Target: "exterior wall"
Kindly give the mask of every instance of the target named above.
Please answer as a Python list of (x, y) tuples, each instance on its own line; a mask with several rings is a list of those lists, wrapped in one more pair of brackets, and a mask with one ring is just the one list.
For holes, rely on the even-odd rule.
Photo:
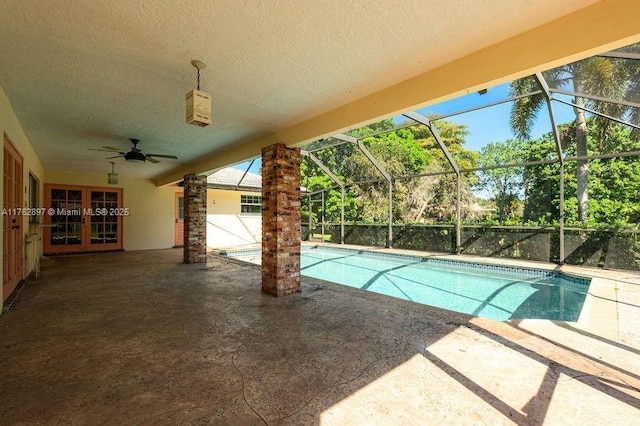
[(243, 192), (227, 190), (209, 189), (207, 197), (207, 246), (211, 248), (222, 248), (261, 243), (262, 235), (261, 214), (252, 213), (241, 213), (241, 195), (260, 195), (260, 192)]
[(212, 189), (208, 189), (208, 196), (207, 207), (208, 213), (220, 215), (239, 215), (241, 210), (240, 206), (241, 196), (241, 192), (229, 190)]
[(174, 246), (175, 194), (178, 190), (176, 186), (156, 187), (151, 180), (136, 179), (119, 176), (119, 185), (107, 185), (107, 169), (105, 166), (105, 173), (93, 174), (70, 171), (49, 170), (45, 172), (45, 183), (112, 187), (123, 188), (123, 207), (129, 209), (130, 215), (123, 218), (123, 241), (125, 250), (140, 250), (170, 248)]
[[(44, 169), (38, 157), (30, 143), (2, 87), (0, 85), (0, 138), (5, 133), (12, 142), (23, 157), (23, 186), (25, 191), (24, 204), (28, 207), (28, 197), (29, 171), (39, 180), (40, 187), (39, 201), (43, 200)], [(34, 246), (33, 242), (24, 246), (26, 257), (23, 270), (23, 278), (28, 276), (35, 268), (36, 260), (42, 253), (40, 245)], [(38, 227), (29, 224), (29, 220), (28, 216), (23, 216), (22, 229), (25, 237), (36, 232)], [(0, 199), (4, 199), (3, 188), (0, 184)], [(0, 158), (0, 169), (2, 169), (4, 164), (4, 158)], [(0, 243), (0, 259), (2, 255), (3, 246)], [(2, 310), (2, 297), (0, 297), (0, 314)], [(33, 235), (30, 240), (34, 239)], [(0, 241), (4, 241), (3, 237)]]

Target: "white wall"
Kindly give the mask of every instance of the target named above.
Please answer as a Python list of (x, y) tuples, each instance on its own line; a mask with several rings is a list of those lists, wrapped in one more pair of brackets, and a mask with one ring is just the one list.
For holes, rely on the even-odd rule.
[(107, 185), (107, 173), (94, 174), (82, 173), (72, 171), (46, 170), (45, 175), (45, 183), (52, 184), (82, 185), (121, 188), (123, 189), (123, 208), (128, 208), (131, 213), (123, 218), (123, 249), (128, 250), (140, 250), (169, 248), (174, 246), (174, 223), (175, 215), (174, 211), (175, 193), (183, 190), (175, 186), (158, 187), (150, 180), (136, 179), (119, 176), (119, 185)]
[[(42, 184), (44, 180), (44, 170), (40, 161), (14, 112), (9, 100), (6, 95), (1, 85), (0, 87), (0, 138), (4, 138), (5, 133), (23, 157), (23, 179), (24, 207), (28, 206), (28, 195), (29, 175), (30, 171), (40, 182), (40, 200), (42, 200)], [(35, 260), (40, 256), (41, 252), (35, 253), (33, 243), (25, 245), (25, 255), (23, 271), (23, 278), (27, 277), (35, 268)], [(35, 225), (30, 225), (28, 216), (23, 216), (22, 230), (25, 238), (27, 234), (35, 233), (36, 229)], [(0, 169), (4, 168), (4, 154), (2, 151), (0, 162)], [(3, 186), (0, 184), (0, 199), (4, 199)], [(0, 313), (2, 310), (2, 298), (0, 294)], [(0, 243), (0, 258), (2, 255), (3, 246)], [(0, 228), (0, 233), (4, 232)]]
[(209, 189), (207, 195), (207, 246), (213, 248), (220, 248), (237, 246), (260, 243), (262, 237), (261, 218), (260, 214), (241, 213), (240, 204), (242, 194), (253, 195), (261, 195), (257, 193)]

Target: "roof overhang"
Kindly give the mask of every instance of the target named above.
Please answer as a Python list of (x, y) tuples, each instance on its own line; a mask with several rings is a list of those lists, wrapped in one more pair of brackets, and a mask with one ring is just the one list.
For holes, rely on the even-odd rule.
[(640, 41), (640, 29), (637, 18), (640, 14), (640, 2), (632, 0), (602, 1), (465, 56), (402, 82), (279, 131), (274, 132), (262, 137), (237, 141), (233, 146), (217, 150), (201, 159), (171, 171), (155, 181), (157, 186), (171, 184), (181, 179), (185, 174), (205, 172), (260, 155), (262, 148), (277, 143), (294, 146), (368, 124), (378, 120), (492, 86)]

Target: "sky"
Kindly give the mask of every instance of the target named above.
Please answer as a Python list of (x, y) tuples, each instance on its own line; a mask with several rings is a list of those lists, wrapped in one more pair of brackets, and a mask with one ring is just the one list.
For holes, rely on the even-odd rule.
[[(465, 148), (478, 151), (488, 143), (503, 141), (514, 137), (509, 125), (510, 112), (514, 102), (507, 102), (502, 104), (447, 118), (448, 121), (466, 125), (470, 132), (466, 139)], [(433, 113), (443, 115), (469, 108), (485, 105), (497, 101), (509, 98), (509, 82), (490, 89), (482, 96), (476, 92), (419, 110), (417, 111), (423, 114)], [(551, 131), (549, 116), (546, 106), (542, 107), (538, 113), (531, 132), (532, 138), (537, 138)], [(557, 102), (553, 104), (555, 117), (558, 124), (570, 121), (574, 118), (571, 108), (564, 107)]]
[[(513, 102), (508, 102), (502, 104), (447, 118), (450, 122), (467, 125), (470, 133), (467, 137), (465, 147), (475, 151), (480, 151), (487, 143), (503, 141), (514, 137), (509, 125), (510, 112)], [(476, 92), (444, 102), (418, 110), (420, 114), (427, 115), (431, 113), (443, 115), (509, 98), (509, 83), (505, 83), (488, 90), (487, 94), (481, 95)], [(549, 115), (545, 105), (539, 112), (534, 123), (531, 134), (534, 139), (539, 137), (551, 131)], [(552, 106), (558, 124), (571, 121), (574, 117), (572, 108), (554, 101)], [(261, 165), (261, 161), (257, 158), (250, 171), (259, 175)], [(248, 167), (249, 161), (232, 166), (243, 171)], [(401, 115), (393, 119), (398, 122), (404, 121)]]

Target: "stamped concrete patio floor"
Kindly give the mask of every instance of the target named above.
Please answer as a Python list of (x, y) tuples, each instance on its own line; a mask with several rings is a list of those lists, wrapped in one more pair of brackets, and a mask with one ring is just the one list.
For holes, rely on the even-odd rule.
[[(207, 265), (182, 265), (182, 250), (160, 250), (52, 258), (44, 263), (42, 276), (28, 284), (14, 309), (0, 316), (0, 424), (164, 424), (187, 423), (262, 424), (636, 424), (640, 418), (640, 349), (636, 333), (625, 333), (618, 339), (603, 337), (569, 323), (545, 321), (498, 322), (472, 317), (307, 278), (303, 279), (303, 292), (279, 300), (260, 292), (260, 267), (212, 256)], [(624, 306), (627, 312), (640, 310), (638, 283), (630, 281)], [(634, 329), (640, 325), (636, 315)]]

